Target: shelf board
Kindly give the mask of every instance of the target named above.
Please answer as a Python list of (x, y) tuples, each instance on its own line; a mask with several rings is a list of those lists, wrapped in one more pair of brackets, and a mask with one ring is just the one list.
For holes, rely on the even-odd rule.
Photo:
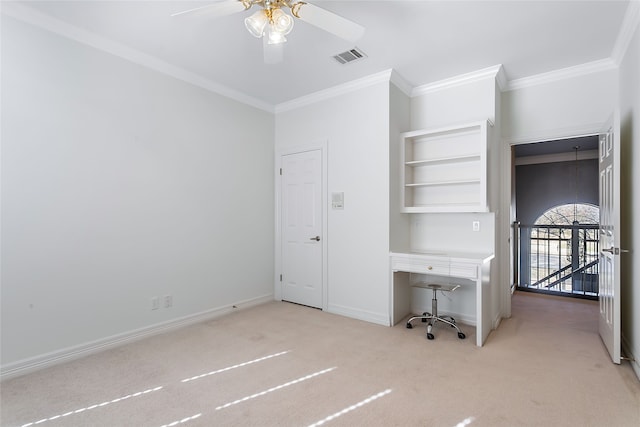
[(442, 164), (464, 162), (473, 161), (477, 161), (481, 160), (481, 156), (478, 152), (477, 154), (472, 154), (462, 155), (451, 157), (445, 157), (439, 158), (418, 160), (406, 161), (404, 165), (412, 167), (417, 167), (432, 164)]
[(404, 187), (411, 188), (419, 187), (436, 186), (460, 185), (469, 184), (480, 184), (482, 180), (478, 179), (469, 179), (467, 180), (460, 180), (444, 181), (432, 182), (410, 183), (406, 183)]
[(401, 209), (402, 212), (407, 213), (425, 213), (448, 212), (448, 213), (455, 212), (466, 212), (481, 213), (489, 211), (487, 206), (475, 203), (444, 203), (440, 204), (423, 204), (412, 206), (406, 206)]
[(476, 121), (472, 122), (464, 123), (437, 128), (427, 129), (405, 132), (403, 134), (404, 139), (417, 139), (427, 137), (445, 137), (448, 135), (455, 135), (463, 133), (478, 133), (482, 132), (483, 128), (488, 123), (493, 127), (493, 123), (489, 121)]

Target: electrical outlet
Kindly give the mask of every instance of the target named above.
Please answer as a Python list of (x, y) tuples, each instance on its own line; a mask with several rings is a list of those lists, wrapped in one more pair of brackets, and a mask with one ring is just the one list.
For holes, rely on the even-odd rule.
[(472, 224), (472, 230), (475, 232), (479, 232), (480, 230), (480, 221), (473, 221)]
[(159, 297), (156, 296), (151, 298), (151, 310), (157, 310), (159, 307), (160, 306)]
[(170, 295), (165, 295), (164, 298), (164, 306), (165, 308), (169, 308), (172, 307), (173, 303), (173, 297)]

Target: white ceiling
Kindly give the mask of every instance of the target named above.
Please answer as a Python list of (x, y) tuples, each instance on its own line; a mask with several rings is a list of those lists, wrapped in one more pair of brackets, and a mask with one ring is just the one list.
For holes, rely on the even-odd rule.
[(366, 29), (365, 35), (355, 45), (367, 54), (367, 60), (342, 66), (332, 59), (334, 55), (355, 46), (302, 21), (297, 22), (285, 45), (283, 62), (273, 65), (263, 64), (262, 41), (251, 36), (244, 27), (243, 20), (250, 11), (214, 19), (203, 16), (170, 17), (172, 13), (207, 4), (214, 1), (50, 1), (22, 3), (37, 11), (158, 59), (209, 81), (245, 95), (267, 105), (275, 105), (392, 68), (413, 88), (451, 77), (502, 64), (509, 81), (611, 57), (629, 2), (612, 0), (530, 1), (525, 0), (499, 1), (310, 1), (317, 5), (363, 25)]

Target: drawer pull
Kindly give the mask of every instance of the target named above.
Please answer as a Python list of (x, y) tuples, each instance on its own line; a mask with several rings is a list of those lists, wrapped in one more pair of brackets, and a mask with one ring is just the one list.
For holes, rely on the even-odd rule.
[(434, 268), (432, 266), (428, 266), (428, 270), (432, 270)]

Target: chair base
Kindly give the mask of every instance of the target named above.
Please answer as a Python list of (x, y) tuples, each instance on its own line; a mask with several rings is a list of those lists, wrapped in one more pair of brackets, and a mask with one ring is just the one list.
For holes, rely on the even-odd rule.
[(435, 316), (429, 313), (425, 312), (420, 316), (413, 316), (407, 321), (406, 328), (410, 329), (414, 328), (411, 322), (417, 319), (421, 319), (422, 322), (428, 322), (426, 335), (429, 340), (436, 339), (432, 332), (434, 327), (437, 322), (441, 322), (449, 325), (457, 330), (459, 340), (460, 339), (465, 339), (466, 335), (458, 327), (454, 318), (450, 316)]
[(437, 299), (437, 290), (454, 291), (459, 285), (451, 286), (427, 283), (421, 283), (416, 286), (420, 287), (432, 289), (433, 293), (432, 304), (432, 310), (433, 314), (425, 312), (420, 316), (414, 316), (409, 319), (405, 327), (412, 330), (412, 326), (411, 322), (417, 319), (421, 319), (422, 322), (428, 322), (427, 329), (427, 338), (432, 341), (435, 337), (433, 333), (432, 334), (433, 328), (438, 321), (449, 325), (457, 330), (458, 338), (465, 339), (466, 335), (458, 327), (454, 318), (450, 316), (438, 316)]

